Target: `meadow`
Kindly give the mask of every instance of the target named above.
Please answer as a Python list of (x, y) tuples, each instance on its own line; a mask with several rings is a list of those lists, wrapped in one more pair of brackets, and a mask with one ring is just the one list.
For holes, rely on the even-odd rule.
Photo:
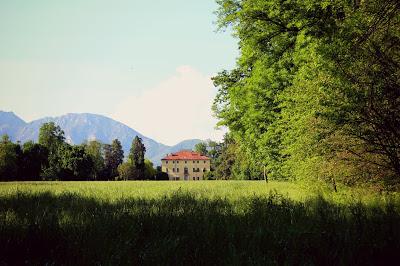
[(16, 182), (0, 183), (0, 265), (31, 264), (95, 264), (108, 265), (123, 264), (146, 265), (151, 264), (174, 265), (240, 265), (244, 264), (257, 265), (294, 264), (323, 265), (366, 265), (387, 264), (400, 261), (400, 197), (398, 193), (380, 193), (365, 189), (351, 189), (339, 186), (337, 194), (324, 185), (287, 182), (241, 181), (164, 182), (142, 181), (110, 182)]

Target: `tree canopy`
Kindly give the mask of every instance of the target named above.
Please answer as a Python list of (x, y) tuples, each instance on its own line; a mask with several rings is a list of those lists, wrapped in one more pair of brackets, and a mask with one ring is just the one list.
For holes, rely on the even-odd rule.
[[(78, 145), (73, 145), (66, 143), (64, 133), (60, 127), (52, 123), (45, 123), (41, 126), (39, 136), (39, 143), (28, 141), (22, 145), (19, 143), (13, 143), (7, 135), (2, 136), (0, 143), (0, 181), (22, 180), (102, 180), (155, 179), (157, 173), (150, 161), (144, 158), (145, 148), (140, 138), (136, 137), (133, 141), (130, 158), (124, 163), (124, 154), (121, 143), (118, 139), (114, 139), (111, 144), (104, 144), (96, 140), (88, 141)], [(160, 178), (165, 178), (162, 174)]]
[(303, 179), (322, 178), (330, 181), (339, 179), (348, 184), (375, 180), (385, 185), (398, 184), (400, 180), (400, 138), (400, 55), (400, 2), (393, 0), (364, 1), (270, 0), (218, 0), (218, 24), (220, 28), (231, 27), (239, 42), (240, 54), (234, 70), (220, 72), (213, 80), (219, 91), (212, 107), (219, 120), (219, 124), (228, 127), (235, 142), (249, 167), (240, 170), (256, 168), (256, 177), (265, 165), (270, 178), (281, 179)]

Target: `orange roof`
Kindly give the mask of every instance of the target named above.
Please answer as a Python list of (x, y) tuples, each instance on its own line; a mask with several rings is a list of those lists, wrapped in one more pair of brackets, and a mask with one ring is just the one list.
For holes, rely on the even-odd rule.
[(211, 159), (206, 156), (202, 155), (199, 153), (188, 150), (185, 150), (169, 154), (163, 158), (161, 159), (164, 160), (209, 160)]

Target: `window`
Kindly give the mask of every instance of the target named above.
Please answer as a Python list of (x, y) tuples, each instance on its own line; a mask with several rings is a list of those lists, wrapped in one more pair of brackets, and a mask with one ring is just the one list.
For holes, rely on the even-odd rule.
[(179, 161), (176, 161), (177, 164), (179, 164)]
[(188, 161), (185, 161), (185, 165), (187, 162)]
[(192, 162), (195, 163), (195, 161)]
[(173, 164), (175, 164), (175, 161), (173, 161)]
[(196, 180), (194, 176), (193, 179), (194, 180)]
[(207, 161), (204, 161), (204, 165), (206, 162)]
[(179, 174), (179, 168), (176, 168), (176, 170)]
[(199, 163), (199, 161), (196, 162)]
[(200, 170), (201, 169), (197, 168), (197, 172), (200, 172)]
[(168, 164), (168, 160), (166, 160), (165, 163)]
[(199, 177), (197, 177), (197, 180), (199, 180)]
[(195, 172), (195, 168), (193, 168), (193, 172)]
[(173, 172), (175, 172), (175, 168), (173, 168)]
[(206, 172), (206, 170), (207, 169), (203, 168), (203, 172)]

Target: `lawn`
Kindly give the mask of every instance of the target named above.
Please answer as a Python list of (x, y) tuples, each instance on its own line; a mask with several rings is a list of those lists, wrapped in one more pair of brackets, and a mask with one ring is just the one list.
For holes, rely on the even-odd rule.
[(332, 192), (328, 187), (285, 182), (241, 181), (163, 182), (127, 182), (22, 182), (0, 183), (0, 264), (163, 264), (203, 264), (252, 264), (347, 264), (376, 264), (391, 263), (400, 259), (400, 198), (398, 194), (380, 194), (364, 189), (352, 189), (340, 188), (338, 193)]

